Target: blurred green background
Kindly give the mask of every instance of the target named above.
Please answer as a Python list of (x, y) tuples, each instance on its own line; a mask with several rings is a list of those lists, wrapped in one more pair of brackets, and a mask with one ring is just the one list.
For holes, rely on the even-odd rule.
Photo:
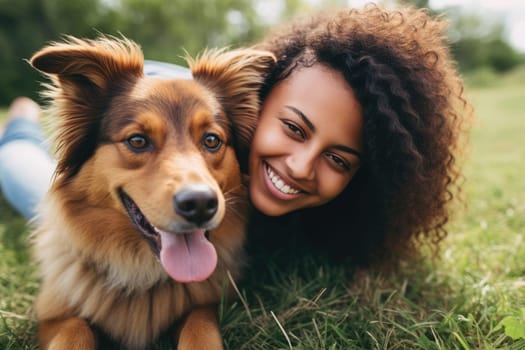
[[(0, 106), (5, 106), (15, 97), (21, 95), (37, 97), (39, 75), (25, 62), (37, 50), (50, 41), (59, 40), (64, 33), (82, 37), (93, 37), (100, 33), (126, 36), (141, 44), (147, 58), (183, 64), (182, 56), (185, 50), (193, 56), (207, 47), (248, 45), (263, 37), (269, 27), (292, 16), (316, 11), (321, 8), (363, 5), (364, 1), (330, 0), (289, 0), (283, 1), (267, 0), (41, 0), (0, 0)], [(475, 76), (479, 83), (490, 81), (491, 75), (507, 71), (524, 62), (525, 57), (510, 45), (505, 36), (505, 21), (488, 18), (449, 6), (432, 12), (446, 12), (451, 21), (450, 35), (453, 51), (463, 72), (482, 72)], [(428, 7), (429, 0), (413, 0), (408, 2), (420, 7)], [(432, 1), (430, 5), (444, 2)], [(384, 1), (391, 5), (395, 1)]]
[[(499, 8), (512, 4), (520, 7), (525, 28), (525, 5), (522, 0), (415, 0), (407, 1), (449, 18), (451, 47), (466, 83), (466, 95), (476, 108), (476, 121), (471, 133), (470, 155), (465, 165), (467, 211), (459, 210), (448, 227), (449, 236), (443, 244), (439, 263), (428, 260), (406, 264), (400, 273), (391, 276), (373, 272), (366, 274), (353, 273), (352, 267), (331, 265), (308, 256), (290, 256), (286, 254), (254, 262), (240, 287), (239, 300), (220, 305), (220, 323), (226, 349), (485, 349), (525, 349), (525, 183), (523, 176), (525, 169), (525, 57), (510, 40), (509, 22), (494, 10), (479, 11), (489, 2)], [(42, 46), (67, 34), (84, 37), (94, 37), (101, 33), (127, 36), (140, 44), (147, 58), (183, 64), (184, 50), (193, 56), (208, 47), (249, 45), (262, 38), (270, 27), (293, 16), (317, 11), (321, 8), (364, 4), (364, 0), (69, 0), (0, 0), (0, 126), (6, 120), (6, 107), (14, 97), (21, 95), (36, 97), (43, 79), (24, 61)], [(0, 195), (0, 350), (34, 350), (36, 326), (31, 308), (38, 286), (38, 276), (27, 247), (28, 229), (26, 223)], [(154, 349), (171, 349), (161, 341)], [(396, 0), (383, 0), (391, 6)], [(515, 11), (512, 16), (519, 19), (520, 13)]]

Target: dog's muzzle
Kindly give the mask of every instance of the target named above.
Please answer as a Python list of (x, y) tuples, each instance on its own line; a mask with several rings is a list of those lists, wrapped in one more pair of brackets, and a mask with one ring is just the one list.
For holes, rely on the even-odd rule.
[(208, 238), (208, 230), (213, 228), (218, 224), (216, 219), (219, 199), (213, 189), (206, 185), (195, 184), (187, 186), (177, 192), (173, 197), (174, 209), (185, 222), (180, 222), (176, 225), (181, 229), (176, 231), (166, 231), (157, 227), (150, 222), (133, 200), (123, 189), (119, 189), (119, 194), (123, 204), (130, 218), (134, 225), (148, 244), (168, 275), (178, 282), (186, 283), (203, 281), (211, 275), (215, 269), (218, 257), (215, 248)]

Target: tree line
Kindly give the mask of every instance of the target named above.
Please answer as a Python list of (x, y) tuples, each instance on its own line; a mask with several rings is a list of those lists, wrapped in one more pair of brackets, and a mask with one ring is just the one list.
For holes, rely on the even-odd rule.
[[(243, 0), (31, 0), (0, 0), (0, 105), (7, 105), (15, 96), (26, 95), (37, 98), (38, 84), (43, 79), (26, 63), (32, 54), (48, 42), (60, 40), (64, 34), (92, 38), (101, 33), (118, 36), (123, 35), (135, 41), (141, 45), (147, 58), (182, 64), (185, 53), (196, 55), (206, 47), (232, 47), (254, 43), (261, 38), (270, 26), (284, 20), (292, 15), (316, 10), (316, 6), (344, 6), (345, 0), (324, 0), (316, 5), (304, 0), (271, 1)], [(465, 16), (459, 16), (451, 10), (452, 25), (451, 34), (456, 36), (452, 48), (462, 70), (466, 71), (487, 65), (497, 71), (505, 71), (524, 61), (524, 57), (513, 49), (504, 39), (502, 26), (497, 26), (488, 33), (478, 34), (481, 21)], [(408, 1), (417, 6), (427, 7), (429, 2), (425, 0)]]

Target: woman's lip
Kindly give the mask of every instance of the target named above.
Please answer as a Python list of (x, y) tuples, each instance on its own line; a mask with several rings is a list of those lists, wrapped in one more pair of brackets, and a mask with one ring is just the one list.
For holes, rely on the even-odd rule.
[[(263, 169), (264, 174), (263, 174), (266, 185), (270, 192), (276, 197), (280, 199), (287, 200), (293, 199), (299, 196), (304, 193), (301, 189), (295, 186), (290, 184), (267, 163), (263, 162)], [(272, 180), (269, 173), (270, 171), (282, 181), (282, 186), (280, 190)], [(288, 186), (288, 191), (293, 191), (288, 193), (282, 192), (282, 188)]]

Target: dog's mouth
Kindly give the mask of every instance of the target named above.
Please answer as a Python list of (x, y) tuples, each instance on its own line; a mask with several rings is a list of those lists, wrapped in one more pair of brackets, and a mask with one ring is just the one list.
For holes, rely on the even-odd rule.
[(149, 245), (154, 253), (160, 261), (165, 271), (175, 280), (182, 283), (199, 282), (208, 278), (214, 272), (217, 262), (217, 254), (213, 245), (207, 238), (207, 231), (204, 229), (197, 229), (189, 231), (179, 232), (167, 232), (160, 229), (151, 224), (135, 202), (120, 188), (119, 193), (122, 202), (130, 218), (134, 225)]

